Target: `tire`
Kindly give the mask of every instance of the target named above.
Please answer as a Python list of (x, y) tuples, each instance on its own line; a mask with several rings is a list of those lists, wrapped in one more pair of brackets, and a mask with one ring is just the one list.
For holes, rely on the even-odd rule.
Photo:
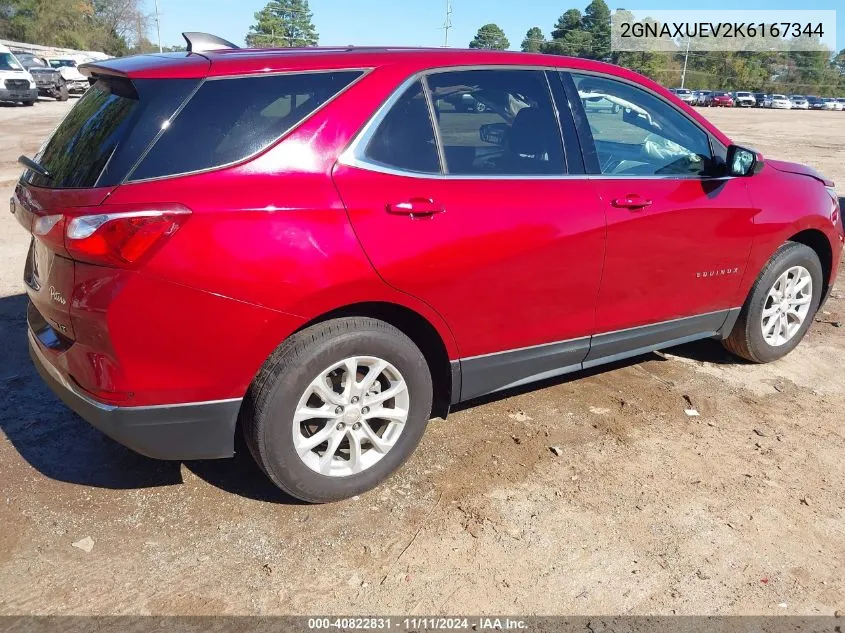
[(69, 92), (66, 83), (62, 81), (56, 91), (55, 97), (57, 101), (66, 102), (69, 98)]
[(475, 111), (478, 113), (482, 113), (486, 112), (488, 108), (487, 107), (483, 102), (477, 101), (474, 107)]
[[(755, 282), (743, 306), (740, 314), (729, 336), (723, 342), (724, 347), (733, 354), (756, 363), (767, 363), (784, 357), (798, 345), (811, 325), (820, 304), (824, 280), (822, 266), (816, 253), (806, 245), (794, 242), (788, 242), (779, 248), (765, 266)], [(812, 281), (812, 293), (809, 297), (808, 310), (800, 326), (785, 343), (776, 345), (770, 344), (763, 335), (763, 312), (769, 302), (769, 294), (775, 284), (783, 274), (796, 267), (801, 267), (808, 272)]]
[[(286, 493), (303, 501), (321, 503), (345, 499), (374, 488), (407, 460), (419, 443), (431, 414), (432, 400), (432, 381), (425, 357), (413, 342), (399, 330), (383, 321), (362, 317), (346, 317), (318, 323), (291, 336), (267, 360), (250, 387), (241, 410), (241, 424), (249, 450), (260, 467), (273, 482)], [(362, 422), (362, 417), (352, 420), (372, 398), (379, 396), (370, 390), (355, 404), (356, 398), (347, 398), (338, 417), (336, 408), (327, 415), (335, 415), (323, 423), (307, 416), (310, 427), (301, 423), (294, 425), (294, 412), (315, 407), (333, 407), (326, 398), (316, 398), (311, 386), (333, 366), (352, 357), (389, 363), (389, 368), (374, 378), (386, 378), (389, 371), (405, 381), (406, 391), (383, 402), (408, 413), (404, 425), (379, 422), (377, 417)], [(352, 437), (363, 438), (362, 424), (382, 435), (379, 442), (391, 437), (392, 446), (386, 451), (378, 451), (366, 439), (357, 445), (360, 462), (377, 460), (358, 472), (350, 472), (342, 476), (326, 474), (315, 469), (316, 462), (321, 470), (331, 439), (304, 451), (301, 458), (294, 444), (295, 435), (302, 443), (321, 433), (342, 434), (341, 444), (328, 460), (330, 470), (352, 468)], [(348, 373), (341, 365), (335, 372), (343, 371), (331, 399), (340, 398)], [(392, 389), (401, 383), (397, 379), (379, 389)], [(359, 378), (360, 366), (355, 378), (366, 385), (367, 373)]]
[(25, 101), (23, 102), (24, 106), (30, 107), (34, 105), (35, 102), (33, 101)]

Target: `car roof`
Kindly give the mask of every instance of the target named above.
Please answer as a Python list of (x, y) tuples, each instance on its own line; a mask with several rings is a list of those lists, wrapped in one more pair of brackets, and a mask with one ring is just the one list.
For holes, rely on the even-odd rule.
[[(89, 62), (81, 70), (90, 74), (104, 74), (121, 75), (131, 78), (160, 78), (226, 76), (259, 73), (350, 68), (373, 69), (385, 66), (401, 65), (420, 70), (437, 67), (487, 65), (555, 67), (622, 74), (619, 67), (592, 60), (534, 53), (441, 48), (359, 47), (311, 47), (305, 48), (261, 49), (226, 49), (198, 52), (160, 53)], [(630, 73), (632, 77), (640, 77), (634, 73)]]

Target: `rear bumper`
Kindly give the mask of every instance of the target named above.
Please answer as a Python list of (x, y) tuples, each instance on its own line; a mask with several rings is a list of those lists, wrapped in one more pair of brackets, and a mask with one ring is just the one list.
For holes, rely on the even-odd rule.
[(10, 101), (14, 102), (21, 101), (35, 101), (38, 97), (38, 88), (14, 89), (12, 90), (0, 87), (0, 101)]
[(233, 457), (235, 430), (241, 399), (169, 405), (133, 407), (119, 407), (99, 402), (86, 395), (49, 362), (33, 334), (29, 331), (29, 352), (38, 372), (50, 388), (62, 401), (90, 424), (116, 441), (136, 452), (151, 458), (167, 460), (187, 460)]

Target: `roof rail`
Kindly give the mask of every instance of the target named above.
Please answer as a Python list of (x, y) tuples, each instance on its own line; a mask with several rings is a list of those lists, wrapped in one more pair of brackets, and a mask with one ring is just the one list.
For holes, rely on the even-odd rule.
[(187, 43), (187, 51), (200, 53), (206, 51), (225, 49), (238, 49), (239, 47), (233, 43), (211, 34), (200, 32), (183, 32), (182, 34)]

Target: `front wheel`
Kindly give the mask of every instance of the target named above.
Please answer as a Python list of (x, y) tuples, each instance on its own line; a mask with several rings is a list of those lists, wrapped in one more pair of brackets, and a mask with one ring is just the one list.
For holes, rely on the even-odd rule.
[(432, 381), (425, 357), (411, 340), (396, 328), (382, 321), (360, 317), (349, 317), (322, 322), (294, 334), (277, 349), (264, 365), (249, 390), (242, 409), (242, 427), (251, 453), (264, 472), (282, 490), (304, 501), (320, 503), (348, 498), (373, 488), (386, 478), (411, 455), (421, 438), (430, 416), (432, 403)]
[(817, 254), (808, 246), (793, 242), (788, 242), (779, 248), (766, 265), (755, 282), (732, 331), (723, 344), (731, 352), (752, 362), (765, 363), (782, 358), (798, 345), (811, 325), (821, 300), (823, 281), (823, 270)]

